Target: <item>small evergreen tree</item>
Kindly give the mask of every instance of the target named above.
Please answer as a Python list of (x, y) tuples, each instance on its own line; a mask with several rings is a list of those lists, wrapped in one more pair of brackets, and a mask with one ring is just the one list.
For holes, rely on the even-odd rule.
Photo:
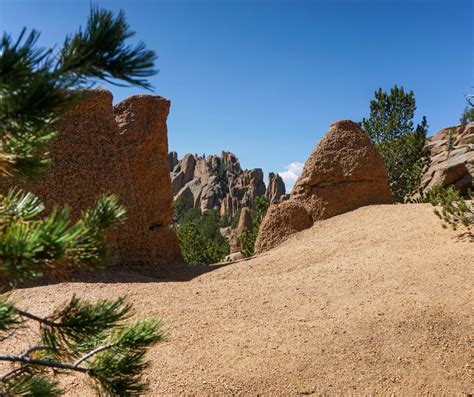
[(474, 104), (473, 99), (474, 101), (474, 97), (473, 95), (470, 95), (466, 96), (467, 105), (460, 119), (460, 124), (462, 125), (466, 125), (471, 122), (474, 122)]
[(185, 201), (183, 197), (177, 197), (173, 202), (173, 224), (179, 224), (185, 216), (187, 216), (189, 208), (187, 206)]
[(221, 227), (226, 228), (224, 227), (229, 227), (234, 230), (237, 226), (239, 222), (240, 217), (241, 209), (239, 208), (236, 213), (236, 214), (232, 216), (231, 210), (227, 210), (225, 214), (221, 217), (221, 222), (220, 220)]
[(183, 257), (187, 263), (194, 265), (207, 265), (220, 262), (225, 256), (229, 254), (229, 245), (226, 239), (222, 236), (214, 239), (206, 237), (202, 230), (200, 229), (200, 225), (190, 222), (178, 226), (177, 230), (177, 234), (180, 244)]
[(436, 185), (429, 191), (427, 196), (430, 203), (436, 207), (440, 207), (440, 209), (436, 208), (433, 212), (444, 222), (442, 226), (446, 228), (450, 225), (454, 231), (461, 227), (466, 229), (466, 234), (473, 237), (472, 228), (474, 224), (474, 206), (473, 202), (474, 198), (474, 192), (468, 191), (467, 195), (470, 200), (466, 200), (460, 195), (459, 191), (452, 186), (445, 188), (439, 185)]
[(252, 257), (255, 253), (255, 243), (257, 238), (260, 225), (268, 209), (269, 205), (268, 199), (264, 196), (258, 196), (255, 201), (255, 209), (252, 213), (252, 228), (243, 232), (240, 238), (241, 248), (242, 246), (242, 252), (245, 257)]
[(470, 106), (467, 106), (464, 111), (460, 119), (460, 124), (462, 125), (466, 125), (469, 123), (474, 122), (474, 107)]
[(370, 102), (370, 115), (368, 119), (363, 119), (361, 123), (362, 128), (367, 132), (383, 159), (387, 168), (390, 188), (395, 202), (406, 202), (419, 188), (423, 170), (427, 165), (430, 157), (424, 148), (428, 127), (426, 117), (423, 116), (421, 123), (414, 128), (413, 120), (416, 107), (416, 103), (413, 91), (406, 93), (402, 87), (398, 88), (395, 84), (389, 94), (380, 89), (375, 92), (375, 99)]
[(220, 217), (218, 211), (213, 209), (202, 212), (198, 209), (186, 207), (183, 199), (180, 197), (174, 201), (174, 225), (180, 244), (183, 257), (187, 263), (194, 265), (206, 265), (216, 263), (222, 260), (230, 251), (229, 243), (225, 237), (220, 234), (220, 227), (225, 223), (225, 219)]
[[(55, 127), (61, 113), (85, 95), (80, 89), (90, 87), (94, 80), (121, 81), (146, 88), (151, 87), (145, 78), (154, 74), (154, 52), (146, 49), (142, 42), (132, 48), (124, 43), (134, 34), (129, 29), (122, 12), (115, 16), (110, 12), (93, 6), (85, 28), (66, 38), (59, 51), (37, 47), (39, 33), (33, 29), (29, 34), (25, 28), (15, 42), (6, 32), (2, 37), (0, 55), (0, 177), (35, 178), (44, 172), (48, 163), (48, 145), (56, 135)], [(39, 340), (21, 354), (0, 354), (0, 360), (13, 363), (10, 371), (0, 377), (0, 396), (55, 396), (61, 394), (57, 379), (58, 375), (66, 373), (80, 373), (88, 375), (100, 395), (137, 395), (144, 391), (146, 385), (141, 376), (147, 365), (145, 358), (146, 349), (163, 338), (158, 320), (137, 320), (131, 323), (127, 321), (132, 313), (132, 307), (121, 298), (89, 303), (75, 297), (47, 317), (40, 317), (20, 309), (5, 294), (0, 299), (0, 338), (4, 340), (12, 336), (29, 320), (39, 324)], [(125, 210), (114, 195), (100, 197), (95, 207), (83, 213), (80, 219), (72, 224), (68, 208), (55, 207), (48, 215), (43, 216), (44, 206), (37, 196), (17, 189), (0, 193), (0, 281), (11, 288), (22, 282), (48, 274), (60, 274), (70, 267), (103, 268), (106, 251), (104, 232), (124, 220)]]

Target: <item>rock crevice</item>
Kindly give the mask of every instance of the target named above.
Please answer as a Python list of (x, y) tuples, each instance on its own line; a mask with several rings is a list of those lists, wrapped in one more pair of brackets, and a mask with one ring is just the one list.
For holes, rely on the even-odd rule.
[(335, 182), (320, 182), (316, 184), (307, 184), (312, 188), (322, 188), (341, 185), (349, 185), (353, 183), (370, 183), (374, 182), (374, 179), (352, 179), (348, 180), (347, 180)]

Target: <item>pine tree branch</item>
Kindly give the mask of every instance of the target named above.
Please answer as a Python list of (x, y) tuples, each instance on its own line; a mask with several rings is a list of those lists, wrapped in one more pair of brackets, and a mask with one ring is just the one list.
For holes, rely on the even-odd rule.
[(19, 355), (3, 354), (5, 355), (0, 355), (0, 361), (19, 362), (28, 365), (35, 365), (45, 367), (61, 369), (72, 370), (79, 372), (86, 373), (90, 373), (94, 371), (89, 368), (81, 367), (77, 367), (72, 364), (66, 364), (54, 361), (43, 360), (39, 359), (33, 359), (27, 356)]
[(22, 352), (21, 357), (28, 357), (31, 353), (42, 350), (46, 350), (50, 349), (50, 347), (42, 345), (37, 345), (39, 346), (34, 346), (30, 348), (23, 353)]
[(52, 327), (58, 328), (61, 327), (61, 324), (56, 323), (43, 318), (37, 316), (28, 312), (22, 310), (15, 307), (15, 309), (19, 314), (19, 315), (46, 325)]
[(66, 364), (54, 361), (35, 359), (30, 358), (28, 355), (35, 351), (49, 349), (49, 346), (35, 346), (27, 350), (23, 353), (19, 355), (14, 355), (8, 354), (0, 355), (0, 361), (19, 362), (25, 364), (20, 368), (18, 368), (8, 373), (0, 378), (0, 381), (4, 381), (18, 372), (24, 369), (25, 366), (34, 365), (52, 368), (63, 369), (86, 373), (91, 373), (95, 371), (91, 368), (79, 367), (82, 363), (98, 353), (111, 348), (115, 346), (113, 344), (109, 344), (97, 348), (86, 354), (73, 363), (71, 364)]
[(110, 345), (105, 345), (97, 348), (88, 353), (76, 361), (73, 365), (74, 368), (77, 368), (80, 364), (88, 359), (94, 355), (100, 352), (111, 348), (115, 346), (112, 344), (108, 344)]
[[(17, 368), (0, 377), (0, 382), (4, 382), (9, 378), (24, 370), (29, 364), (24, 363), (20, 368)], [(36, 351), (45, 350), (49, 349), (49, 347), (48, 346), (38, 345), (39, 346), (34, 346), (30, 348), (21, 354), (20, 357), (29, 357), (30, 354)]]
[[(49, 146), (58, 133), (56, 129), (58, 120), (70, 106), (82, 99), (83, 93), (74, 90), (93, 86), (97, 80), (126, 83), (149, 89), (153, 86), (146, 79), (156, 73), (154, 69), (155, 53), (147, 49), (141, 41), (132, 46), (126, 43), (135, 33), (130, 30), (122, 12), (115, 16), (112, 12), (92, 6), (87, 26), (65, 40), (63, 47), (58, 49), (37, 47), (39, 33), (33, 30), (29, 35), (24, 27), (16, 42), (6, 32), (0, 40), (1, 73), (0, 124), (0, 178), (11, 176), (25, 179), (40, 176), (50, 163)], [(69, 304), (43, 317), (19, 309), (5, 300), (0, 300), (1, 329), (0, 342), (13, 335), (23, 323), (32, 320), (38, 325), (41, 341), (35, 346), (28, 346), (17, 354), (0, 354), (0, 362), (10, 362), (4, 373), (0, 373), (0, 395), (58, 395), (62, 394), (55, 377), (63, 372), (88, 374), (107, 395), (137, 395), (143, 391), (146, 385), (141, 378), (146, 365), (145, 348), (162, 340), (158, 322), (145, 321), (126, 327), (121, 323), (131, 315), (132, 306), (120, 298), (91, 304), (73, 298)], [(70, 223), (69, 212), (58, 207), (47, 216), (39, 216), (44, 205), (30, 193), (14, 192), (0, 199), (1, 256), (5, 261), (0, 277), (13, 286), (20, 282), (38, 277), (41, 269), (55, 270), (51, 264), (62, 265), (66, 263), (96, 269), (102, 267), (106, 249), (105, 230), (123, 222), (125, 211), (115, 196), (102, 196), (94, 208), (86, 212), (77, 223)], [(105, 345), (96, 348), (96, 340)]]
[(17, 368), (0, 377), (0, 382), (4, 382), (8, 380), (10, 378), (14, 376), (24, 370), (27, 365), (24, 365), (19, 368)]

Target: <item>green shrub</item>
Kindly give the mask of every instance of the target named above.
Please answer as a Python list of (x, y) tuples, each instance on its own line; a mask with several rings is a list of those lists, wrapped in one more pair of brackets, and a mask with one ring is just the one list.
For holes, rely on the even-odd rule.
[(219, 262), (225, 258), (230, 252), (229, 244), (226, 238), (221, 235), (220, 230), (222, 226), (222, 221), (217, 210), (213, 209), (201, 213), (200, 209), (187, 208), (179, 198), (174, 202), (175, 214), (174, 225), (180, 244), (183, 257), (187, 263), (195, 265), (206, 265)]
[(466, 125), (469, 123), (474, 121), (474, 106), (473, 101), (474, 97), (473, 95), (469, 95), (465, 97), (468, 104), (468, 105), (464, 110), (464, 111), (460, 119), (460, 124), (462, 125)]
[(240, 217), (241, 211), (240, 207), (234, 216), (232, 216), (230, 211), (227, 211), (225, 215), (222, 216), (220, 220), (221, 227), (230, 227), (231, 229), (235, 229), (238, 225)]
[(474, 107), (470, 106), (466, 107), (460, 119), (460, 124), (462, 125), (466, 125), (469, 123), (474, 121)]
[(177, 226), (177, 235), (180, 242), (183, 257), (187, 263), (194, 265), (206, 265), (220, 262), (230, 252), (229, 245), (226, 239), (222, 236), (219, 238), (212, 239), (205, 236), (205, 232), (202, 231), (199, 226), (194, 223), (188, 223)]
[(474, 223), (474, 204), (472, 200), (474, 199), (474, 194), (470, 191), (467, 193), (470, 200), (465, 200), (453, 186), (447, 188), (437, 185), (431, 189), (428, 195), (430, 203), (436, 207), (440, 207), (440, 209), (436, 208), (434, 212), (444, 223), (441, 225), (445, 228), (452, 227), (454, 231), (461, 227), (466, 229), (466, 232), (470, 235), (472, 235), (472, 227)]
[(187, 207), (182, 197), (178, 197), (173, 203), (174, 215), (174, 219), (173, 221), (175, 225), (183, 224), (193, 222), (195, 222), (199, 220), (201, 216), (201, 212), (199, 209), (191, 208)]
[(203, 234), (205, 238), (214, 240), (218, 239), (222, 236), (220, 232), (220, 228), (222, 227), (222, 221), (218, 211), (215, 209), (211, 209), (204, 212), (200, 215), (200, 218), (197, 223), (200, 227), (200, 229)]

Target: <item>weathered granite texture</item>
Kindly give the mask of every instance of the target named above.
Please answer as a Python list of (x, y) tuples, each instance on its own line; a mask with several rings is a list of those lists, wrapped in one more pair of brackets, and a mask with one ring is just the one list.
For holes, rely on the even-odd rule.
[[(173, 216), (171, 187), (168, 166), (168, 142), (166, 121), (171, 103), (162, 97), (149, 95), (139, 95), (133, 96), (113, 106), (111, 92), (100, 89), (89, 91), (84, 99), (62, 116), (58, 128), (58, 136), (50, 147), (52, 165), (44, 178), (35, 183), (23, 184), (24, 187), (36, 194), (44, 201), (48, 211), (55, 204), (71, 206), (73, 219), (77, 218), (82, 211), (93, 206), (100, 194), (113, 193), (120, 195), (121, 202), (127, 209), (127, 219), (125, 223), (109, 232), (108, 238), (111, 255), (116, 263), (127, 266), (144, 265), (160, 268), (171, 266), (181, 261), (179, 243), (170, 226)], [(2, 184), (2, 192), (10, 185), (17, 185), (18, 181), (10, 180)]]

